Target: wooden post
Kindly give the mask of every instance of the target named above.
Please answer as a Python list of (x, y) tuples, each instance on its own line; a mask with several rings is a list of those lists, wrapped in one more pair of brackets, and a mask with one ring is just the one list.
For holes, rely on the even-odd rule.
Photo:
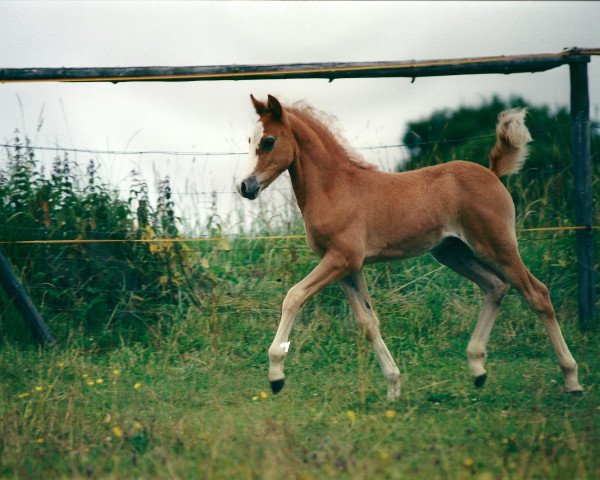
[(592, 225), (593, 221), (592, 170), (590, 151), (590, 123), (587, 63), (578, 62), (570, 64), (571, 112), (572, 127), (571, 132), (575, 196), (574, 200), (576, 225), (590, 228), (576, 231), (576, 244), (578, 275), (578, 311), (581, 328), (585, 330), (592, 328), (595, 324), (595, 281), (594, 258), (594, 242)]
[(13, 300), (17, 308), (28, 324), (37, 340), (43, 343), (52, 344), (55, 340), (50, 330), (43, 320), (37, 309), (23, 288), (18, 279), (12, 270), (4, 255), (0, 250), (0, 283), (4, 288), (8, 294), (9, 298)]

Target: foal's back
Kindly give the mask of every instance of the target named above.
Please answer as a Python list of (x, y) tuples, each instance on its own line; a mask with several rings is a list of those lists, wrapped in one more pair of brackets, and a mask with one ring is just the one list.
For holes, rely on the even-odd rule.
[[(502, 236), (505, 241), (514, 237), (514, 206), (510, 195), (499, 179), (491, 170), (471, 162), (455, 161), (448, 163), (395, 174), (374, 171), (362, 172), (362, 198), (356, 203), (366, 212), (364, 224), (367, 238), (367, 260), (372, 261), (390, 258), (403, 258), (424, 253), (432, 249), (447, 237), (452, 236), (477, 243), (480, 236)], [(355, 221), (361, 221), (358, 214)]]

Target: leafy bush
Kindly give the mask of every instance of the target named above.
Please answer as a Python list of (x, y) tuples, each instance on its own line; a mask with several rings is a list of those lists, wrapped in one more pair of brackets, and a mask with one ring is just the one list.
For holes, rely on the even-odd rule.
[[(183, 296), (192, 302), (199, 294), (188, 280), (193, 276), (196, 284), (203, 284), (192, 258), (186, 258), (186, 248), (175, 242), (152, 242), (156, 237), (177, 238), (178, 232), (169, 178), (159, 181), (157, 207), (151, 208), (146, 183), (137, 172), (132, 172), (131, 189), (127, 200), (120, 199), (117, 191), (111, 191), (98, 176), (96, 163), (90, 159), (83, 182), (75, 173), (76, 168), (67, 153), (55, 156), (50, 173), (46, 175), (27, 139), (22, 140), (17, 133), (7, 151), (7, 170), (0, 172), (0, 237), (4, 243), (3, 249), (43, 315), (61, 339), (73, 328), (83, 328), (86, 334), (100, 339), (100, 344), (117, 341), (120, 335), (133, 330), (140, 333), (148, 330), (144, 327), (158, 324), (165, 311), (178, 305)], [(21, 320), (16, 314), (1, 315), (0, 334), (19, 331), (15, 324)], [(101, 240), (97, 243), (25, 244), (13, 243), (23, 240), (73, 240)], [(0, 298), (0, 309), (12, 311), (8, 299), (3, 294)]]

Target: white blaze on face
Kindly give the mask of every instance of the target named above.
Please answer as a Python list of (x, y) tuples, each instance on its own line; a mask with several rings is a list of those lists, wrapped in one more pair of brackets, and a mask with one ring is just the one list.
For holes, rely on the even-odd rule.
[(256, 152), (259, 147), (259, 145), (264, 133), (263, 123), (259, 120), (250, 139), (249, 156), (246, 163), (243, 162), (236, 175), (236, 184), (240, 185), (242, 181), (251, 175), (254, 171), (257, 165), (258, 159)]

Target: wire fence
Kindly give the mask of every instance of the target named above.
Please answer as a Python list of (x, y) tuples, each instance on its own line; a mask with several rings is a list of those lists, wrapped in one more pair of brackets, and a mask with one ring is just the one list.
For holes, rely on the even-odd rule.
[[(236, 260), (252, 278), (253, 259), (263, 259), (272, 251), (289, 253), (309, 251), (305, 235), (300, 233), (253, 235), (225, 234), (221, 233), (202, 236), (151, 236), (131, 239), (132, 231), (125, 229), (106, 229), (84, 233), (78, 228), (15, 225), (11, 227), (11, 239), (0, 239), (0, 246), (17, 248), (10, 257), (11, 261), (18, 263), (26, 270), (35, 264), (57, 265), (61, 276), (55, 280), (47, 278), (36, 283), (35, 276), (25, 270), (28, 279), (27, 288), (39, 301), (42, 312), (51, 316), (82, 315), (80, 291), (92, 295), (119, 298), (106, 310), (111, 315), (130, 316), (140, 319), (149, 311), (141, 306), (148, 299), (177, 295), (183, 290), (192, 295), (194, 276), (199, 273), (189, 263), (201, 264), (211, 254), (237, 256)], [(67, 148), (59, 146), (21, 145), (22, 149), (101, 155), (135, 155), (139, 157), (158, 155), (178, 157), (221, 157), (243, 155), (247, 152), (227, 152), (150, 150), (130, 151)], [(207, 300), (214, 315), (280, 313), (279, 300), (259, 306), (255, 302), (245, 307), (225, 296)], [(560, 225), (550, 225), (518, 229), (519, 233), (529, 234), (519, 240), (526, 242), (556, 242), (555, 234), (599, 229), (600, 226)], [(123, 277), (114, 288), (107, 288), (106, 282), (97, 287), (93, 284), (99, 272), (93, 272), (90, 281), (79, 280), (70, 284), (64, 277), (74, 270), (91, 266), (101, 268), (109, 266)], [(150, 251), (149, 255), (127, 257), (129, 250), (123, 252), (123, 258), (110, 251), (100, 254), (91, 250), (80, 250), (75, 258), (68, 258), (60, 249), (71, 247), (85, 248), (103, 245), (135, 245), (148, 249), (150, 245), (161, 245), (165, 250)], [(372, 146), (358, 146), (355, 150), (365, 150), (415, 148), (428, 145), (445, 144), (449, 145), (496, 138), (494, 134), (451, 139)], [(434, 277), (442, 270), (437, 267), (410, 279), (410, 274), (388, 269), (380, 275), (387, 276), (389, 284), (395, 283), (394, 293)], [(213, 196), (237, 195), (238, 191), (221, 189), (212, 191), (172, 191), (171, 196)], [(149, 267), (156, 267), (157, 273), (151, 281), (142, 282), (128, 278)], [(331, 313), (350, 311), (348, 306), (326, 305), (310, 307), (309, 312), (319, 311)], [(520, 175), (553, 175), (563, 172), (564, 168), (537, 169), (524, 170)], [(271, 272), (269, 282), (280, 282), (281, 291), (290, 286), (290, 272), (281, 273), (282, 280), (277, 278), (278, 272)], [(571, 128), (571, 122), (546, 127), (529, 129), (534, 133), (551, 132)], [(186, 265), (181, 274), (190, 277), (180, 280), (174, 272), (182, 265), (173, 266), (173, 257), (191, 259), (182, 261)], [(446, 294), (464, 294), (464, 288), (444, 290)], [(385, 306), (379, 309), (382, 314), (392, 313), (391, 307)], [(200, 273), (204, 279), (210, 267), (202, 266)], [(211, 200), (195, 203), (211, 208)], [(132, 190), (114, 189), (113, 192), (126, 193)], [(86, 192), (85, 188), (73, 187), (73, 191)], [(5, 149), (15, 148), (10, 144), (0, 144)], [(45, 250), (22, 250), (44, 246)], [(69, 299), (66, 305), (60, 305), (63, 298)], [(288, 193), (289, 189), (270, 189)], [(186, 247), (173, 249), (173, 245), (181, 245)], [(228, 275), (225, 267), (221, 275)], [(49, 290), (54, 291), (49, 299)], [(593, 128), (600, 128), (596, 123)]]
[[(94, 154), (95, 155), (119, 155), (123, 156), (128, 155), (140, 156), (153, 155), (161, 155), (179, 157), (193, 156), (202, 157), (213, 157), (246, 155), (248, 151), (225, 151), (221, 152), (207, 151), (188, 151), (158, 150), (118, 150), (86, 149), (66, 147), (58, 145), (54, 146), (23, 145), (33, 150), (61, 152)], [(366, 150), (388, 149), (395, 148), (412, 148), (429, 145), (442, 144), (454, 144), (477, 140), (486, 140), (496, 138), (495, 132), (491, 134), (450, 139), (445, 139), (441, 138), (436, 140), (418, 142), (368, 146), (354, 146), (353, 149), (361, 151)], [(538, 133), (562, 129), (571, 128), (573, 123), (568, 122), (547, 127), (539, 128), (534, 127), (528, 129), (532, 133)], [(5, 143), (0, 143), (0, 147), (7, 148), (11, 148), (15, 146)], [(600, 125), (592, 122), (591, 127), (595, 129), (600, 129)]]
[[(266, 235), (238, 236), (233, 234), (228, 236), (208, 237), (171, 237), (142, 239), (138, 238), (112, 239), (108, 238), (96, 239), (55, 239), (33, 240), (22, 240), (0, 241), (0, 245), (55, 245), (78, 244), (109, 243), (140, 243), (144, 244), (157, 243), (187, 243), (210, 242), (221, 242), (232, 239), (253, 241), (258, 240), (275, 240), (298, 239), (306, 239), (306, 235), (302, 234), (278, 235)], [(600, 226), (557, 226), (555, 227), (541, 227), (523, 228), (516, 230), (519, 232), (558, 232), (595, 230), (600, 229)], [(105, 234), (111, 232), (101, 232)]]
[[(154, 155), (159, 155), (179, 157), (191, 156), (198, 157), (214, 157), (247, 155), (247, 152), (239, 151), (231, 152), (152, 150), (141, 150), (137, 151), (125, 150), (112, 150), (71, 148), (58, 145), (50, 146), (31, 145), (27, 144), (18, 145), (20, 149), (29, 150), (82, 153), (98, 155), (118, 155), (122, 156), (131, 155), (141, 156)], [(457, 144), (479, 140), (487, 140), (495, 138), (496, 134), (491, 134), (449, 139), (445, 138), (439, 138), (435, 140), (372, 146), (355, 146), (354, 150), (366, 150), (414, 148), (431, 145), (444, 144)], [(170, 195), (183, 197), (210, 196), (215, 197), (225, 195), (239, 195), (235, 189), (227, 190), (216, 190), (184, 191), (172, 191)], [(522, 176), (554, 175), (565, 170), (564, 168), (530, 168), (515, 174)], [(554, 125), (542, 127), (535, 127), (528, 129), (533, 133), (539, 133), (571, 128), (571, 121)], [(211, 200), (195, 200), (193, 204), (208, 206), (211, 204)], [(121, 189), (115, 188), (110, 191), (121, 193), (130, 193), (132, 189)], [(289, 193), (290, 189), (278, 188), (271, 188), (270, 191)], [(6, 143), (1, 143), (0, 146), (8, 150), (16, 146)], [(74, 186), (73, 191), (85, 192), (85, 188)], [(599, 124), (592, 122), (591, 127), (596, 129), (600, 128)], [(158, 191), (149, 191), (148, 194), (158, 194)], [(120, 232), (104, 232), (108, 234), (118, 233)], [(15, 227), (21, 229), (27, 227)]]
[[(250, 240), (255, 239), (274, 239), (305, 238), (304, 235), (278, 235), (245, 237), (234, 234), (215, 237), (155, 238), (150, 239), (114, 238), (99, 238), (83, 239), (79, 238), (61, 239), (25, 239), (5, 241), (0, 240), (0, 244), (53, 244), (118, 243), (184, 242), (188, 243), (199, 242), (217, 242), (233, 238)], [(190, 156), (209, 157), (236, 156), (248, 154), (242, 151), (230, 152), (192, 151), (150, 150), (112, 150), (71, 148), (58, 145), (54, 146), (44, 146), (25, 144), (18, 147), (32, 150), (110, 155), (160, 155), (180, 157)], [(444, 144), (456, 144), (478, 140), (487, 140), (495, 138), (495, 134), (449, 139), (442, 138), (431, 141), (370, 146), (355, 146), (354, 150), (365, 150), (411, 148), (429, 145)], [(208, 190), (206, 191), (173, 191), (170, 195), (179, 196), (205, 196), (238, 195), (237, 190)], [(520, 229), (521, 232), (566, 231), (597, 229), (597, 226), (553, 226)], [(552, 175), (564, 171), (564, 168), (531, 168), (517, 173), (517, 175)], [(540, 128), (530, 128), (530, 132), (537, 133), (571, 128), (572, 123), (568, 122)], [(12, 230), (48, 232), (48, 227), (31, 227), (15, 225)], [(125, 234), (125, 231), (109, 231), (105, 230), (94, 234), (108, 236)], [(76, 236), (82, 233), (78, 230), (68, 231), (60, 228), (60, 234), (65, 235), (71, 233)], [(7, 149), (15, 148), (14, 144), (0, 143), (0, 147)], [(271, 191), (289, 193), (289, 189), (277, 188), (272, 188)], [(132, 189), (110, 189), (119, 193), (128, 193)], [(211, 205), (211, 200), (194, 202), (200, 205)], [(592, 121), (591, 128), (600, 129), (600, 124)], [(74, 191), (85, 192), (85, 188), (73, 187)], [(158, 192), (152, 191), (147, 193), (157, 194)]]

